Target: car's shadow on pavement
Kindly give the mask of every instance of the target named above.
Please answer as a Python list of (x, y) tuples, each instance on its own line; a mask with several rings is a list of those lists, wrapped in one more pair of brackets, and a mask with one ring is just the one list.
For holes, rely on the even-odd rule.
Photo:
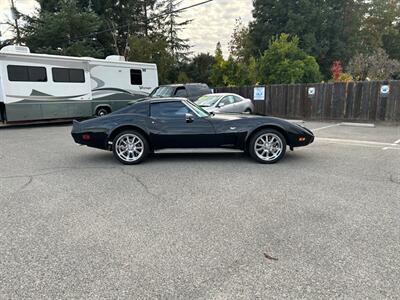
[[(242, 163), (260, 165), (252, 159), (249, 155), (241, 152), (234, 153), (230, 152), (221, 152), (217, 153), (213, 152), (208, 153), (206, 152), (199, 153), (187, 152), (181, 152), (177, 153), (173, 152), (171, 153), (156, 153), (152, 154), (142, 163), (139, 165), (150, 165), (170, 163), (179, 163), (183, 162), (190, 163), (201, 162), (205, 163), (209, 162), (214, 163)], [(109, 166), (112, 165), (121, 165), (113, 156), (111, 152), (104, 152), (103, 151), (96, 153), (88, 153), (90, 154), (80, 156), (78, 164), (100, 164)], [(292, 152), (288, 151), (283, 159), (278, 164), (294, 163), (299, 162), (305, 163), (310, 161), (310, 156), (300, 152)]]

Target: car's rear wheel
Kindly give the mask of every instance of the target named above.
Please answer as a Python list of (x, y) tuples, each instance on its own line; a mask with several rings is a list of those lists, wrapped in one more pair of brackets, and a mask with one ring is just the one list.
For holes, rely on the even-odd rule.
[(252, 158), (261, 163), (268, 164), (272, 164), (277, 162), (282, 159), (285, 154), (286, 150), (286, 141), (283, 135), (279, 132), (273, 129), (263, 129), (256, 133), (251, 139), (249, 146), (249, 152)]
[(252, 110), (249, 108), (248, 108), (243, 112), (250, 114), (252, 113)]
[(144, 160), (148, 156), (149, 150), (149, 145), (147, 139), (137, 132), (132, 130), (122, 132), (116, 136), (113, 142), (113, 153), (115, 158), (122, 163), (128, 165), (138, 164)]

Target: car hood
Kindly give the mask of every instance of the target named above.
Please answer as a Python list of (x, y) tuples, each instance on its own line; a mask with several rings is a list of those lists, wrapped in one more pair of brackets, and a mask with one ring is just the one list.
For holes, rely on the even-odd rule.
[(223, 114), (217, 113), (209, 117), (215, 122), (241, 123), (245, 123), (249, 124), (250, 123), (257, 126), (265, 124), (273, 125), (277, 125), (287, 130), (296, 132), (300, 133), (305, 131), (312, 135), (312, 132), (308, 129), (298, 124), (290, 122), (281, 118), (266, 116), (248, 114), (244, 113), (240, 114), (231, 113), (227, 114), (227, 113)]
[(217, 111), (218, 109), (218, 108), (211, 106), (204, 106), (200, 105), (201, 107), (201, 108), (210, 113), (213, 112)]
[(217, 113), (213, 115), (212, 114), (211, 118), (215, 120), (228, 121), (238, 120), (245, 119), (258, 119), (265, 120), (272, 119), (285, 121), (285, 120), (277, 118), (264, 116), (247, 114), (245, 113), (240, 114), (234, 113)]

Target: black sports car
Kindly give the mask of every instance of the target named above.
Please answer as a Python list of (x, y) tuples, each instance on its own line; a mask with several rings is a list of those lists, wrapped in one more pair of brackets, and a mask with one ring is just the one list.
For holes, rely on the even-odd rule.
[(135, 103), (109, 115), (81, 122), (73, 121), (72, 135), (76, 143), (106, 150), (112, 150), (116, 159), (125, 164), (137, 164), (143, 161), (153, 150), (169, 148), (213, 148), (217, 147), (238, 149), (248, 152), (257, 162), (270, 164), (279, 161), (285, 154), (288, 145), (292, 151), (296, 147), (304, 146), (313, 142), (314, 136), (311, 131), (303, 127), (278, 118), (245, 114), (210, 114), (189, 100), (183, 98), (159, 99), (151, 99)]

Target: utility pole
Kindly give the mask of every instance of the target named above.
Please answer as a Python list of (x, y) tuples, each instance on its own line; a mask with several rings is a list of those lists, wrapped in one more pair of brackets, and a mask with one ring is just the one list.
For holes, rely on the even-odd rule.
[(16, 32), (17, 36), (16, 41), (17, 44), (20, 44), (21, 36), (20, 37), (20, 32), (18, 22), (19, 14), (15, 6), (14, 1), (15, 0), (11, 0), (11, 8), (12, 18), (14, 19), (15, 23)]

